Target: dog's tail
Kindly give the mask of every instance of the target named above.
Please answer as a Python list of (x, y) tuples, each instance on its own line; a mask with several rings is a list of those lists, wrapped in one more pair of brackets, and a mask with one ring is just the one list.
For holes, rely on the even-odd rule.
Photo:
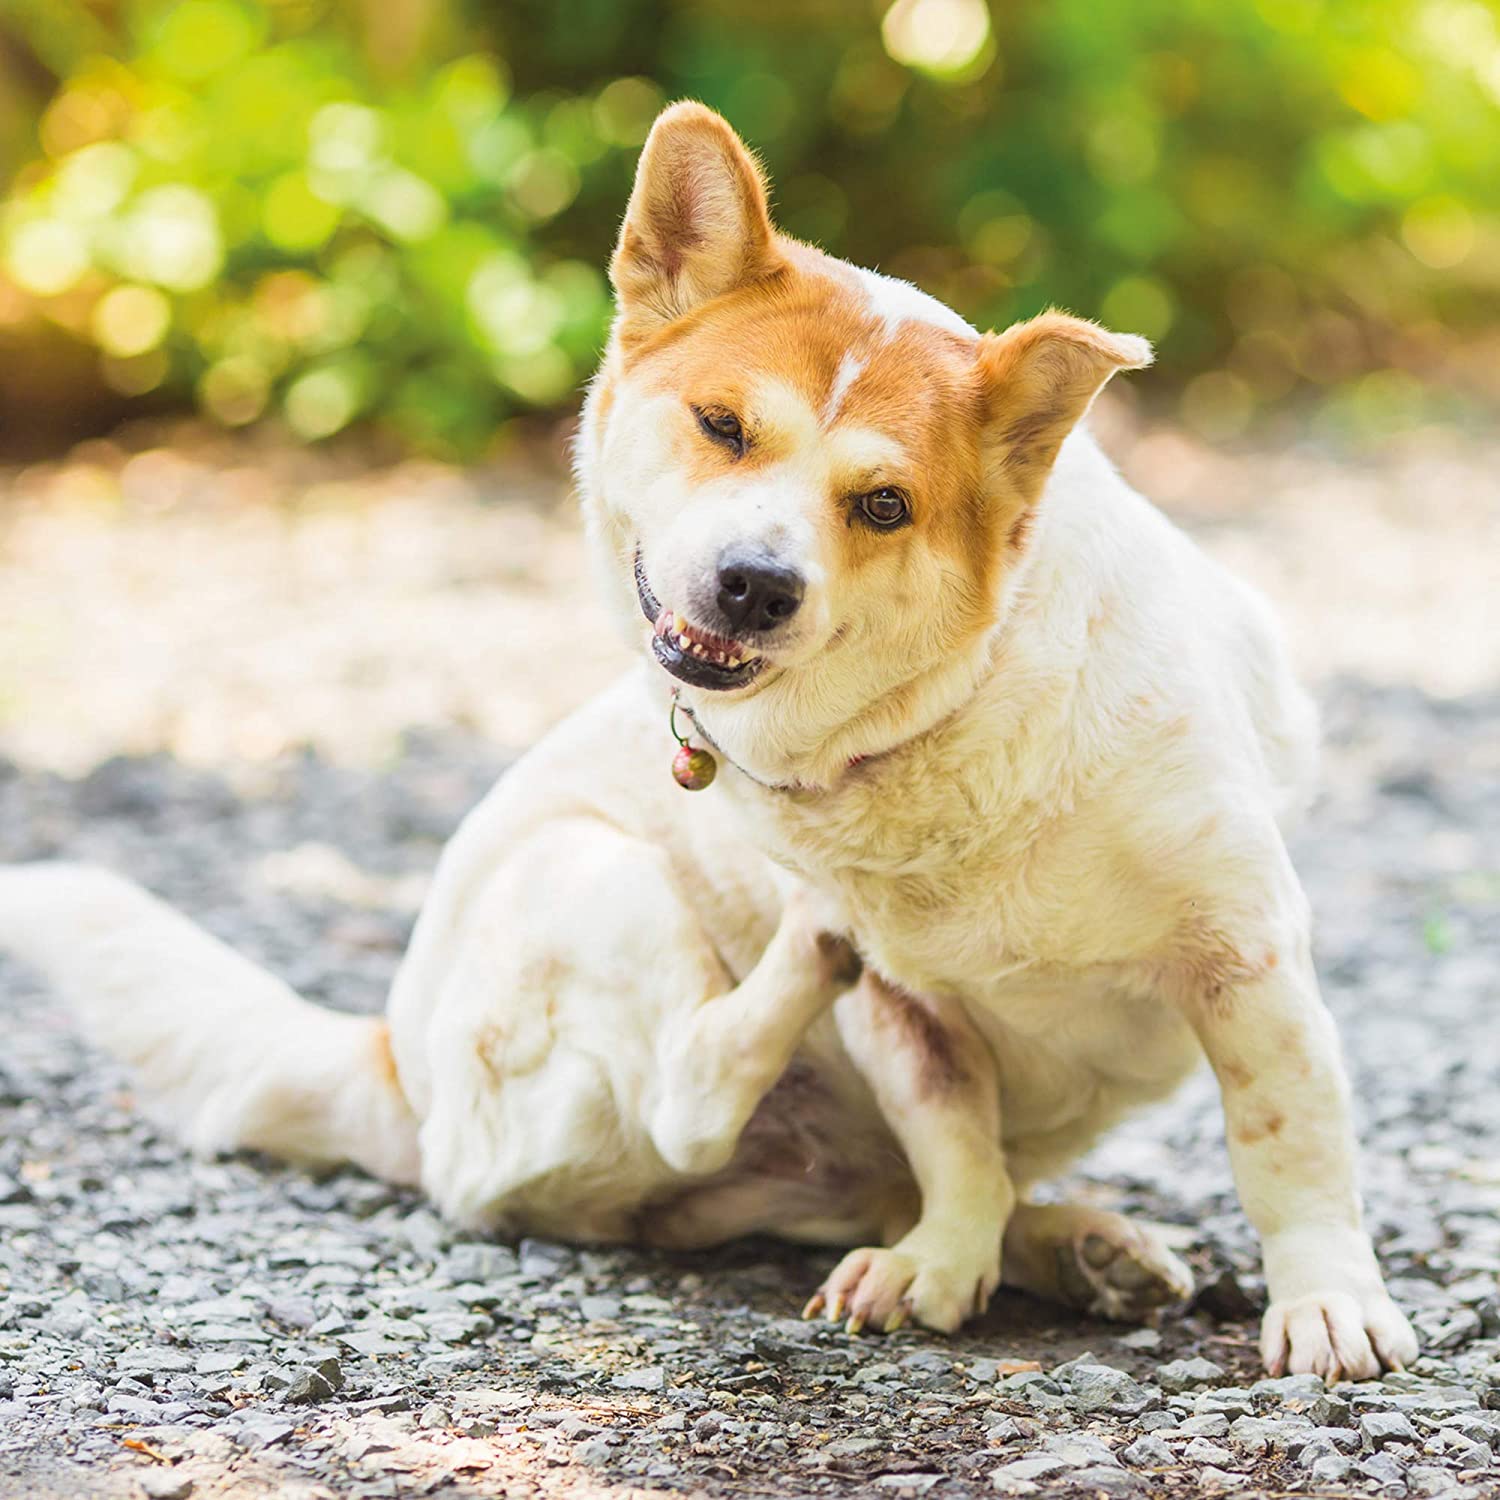
[(43, 973), (67, 998), (91, 1038), (135, 1070), (152, 1117), (200, 1153), (252, 1148), (309, 1166), (352, 1162), (387, 1180), (410, 1184), (418, 1178), (417, 1123), (399, 1084), (384, 1021), (335, 1012), (311, 1004), (139, 887), (100, 868), (48, 863), (0, 867), (0, 947)]

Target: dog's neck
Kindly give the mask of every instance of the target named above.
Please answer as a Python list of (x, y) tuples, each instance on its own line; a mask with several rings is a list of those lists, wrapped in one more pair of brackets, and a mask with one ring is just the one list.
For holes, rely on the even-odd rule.
[(921, 671), (876, 697), (844, 722), (822, 734), (802, 750), (789, 750), (778, 744), (770, 754), (755, 736), (735, 732), (736, 726), (702, 699), (684, 705), (700, 736), (733, 774), (765, 792), (822, 794), (836, 789), (859, 767), (877, 761), (925, 735), (958, 712), (973, 697), (989, 666), (995, 632), (991, 632), (962, 651)]

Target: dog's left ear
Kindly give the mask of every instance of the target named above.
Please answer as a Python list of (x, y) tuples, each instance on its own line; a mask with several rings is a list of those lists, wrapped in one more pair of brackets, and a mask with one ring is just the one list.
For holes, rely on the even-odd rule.
[(622, 336), (627, 344), (645, 337), (707, 301), (774, 272), (782, 263), (770, 218), (765, 184), (755, 161), (727, 121), (700, 103), (682, 102), (669, 107), (656, 119), (639, 159), (635, 183), (609, 271), (619, 300)]
[(1084, 415), (1100, 389), (1118, 370), (1143, 368), (1152, 362), (1151, 345), (1141, 336), (1112, 333), (1091, 322), (1051, 310), (998, 334), (986, 334), (979, 343), (984, 459), (990, 477), (1029, 503), (1039, 494), (1065, 437)]

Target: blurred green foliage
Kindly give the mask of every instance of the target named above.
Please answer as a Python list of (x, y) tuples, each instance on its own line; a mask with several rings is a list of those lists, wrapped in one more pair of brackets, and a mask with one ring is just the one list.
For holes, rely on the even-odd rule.
[(1500, 23), (1484, 0), (878, 0), (469, 0), (0, 0), (0, 146), (14, 157), (0, 209), (0, 336), (57, 326), (97, 347), (102, 380), (130, 399), (192, 401), (230, 426), (278, 416), (307, 441), (371, 418), (420, 449), (474, 453), (517, 411), (567, 404), (591, 368), (608, 315), (605, 263), (639, 143), (663, 100), (689, 94), (719, 107), (766, 156), (787, 231), (922, 284), (983, 325), (1000, 325), (1055, 302), (1158, 340), (1188, 420), (1209, 436), (1232, 436), (1261, 408), (1310, 389), (1372, 432), (1419, 417), (1462, 346), (1500, 304)]

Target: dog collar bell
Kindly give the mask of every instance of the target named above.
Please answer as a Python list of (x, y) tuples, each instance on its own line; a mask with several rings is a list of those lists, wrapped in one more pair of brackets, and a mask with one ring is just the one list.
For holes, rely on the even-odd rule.
[(674, 689), (669, 719), (669, 728), (679, 747), (673, 756), (672, 773), (678, 785), (686, 790), (695, 791), (707, 788), (715, 779), (718, 763), (708, 750), (692, 746), (687, 738), (678, 733), (676, 718), (678, 703), (678, 692)]

